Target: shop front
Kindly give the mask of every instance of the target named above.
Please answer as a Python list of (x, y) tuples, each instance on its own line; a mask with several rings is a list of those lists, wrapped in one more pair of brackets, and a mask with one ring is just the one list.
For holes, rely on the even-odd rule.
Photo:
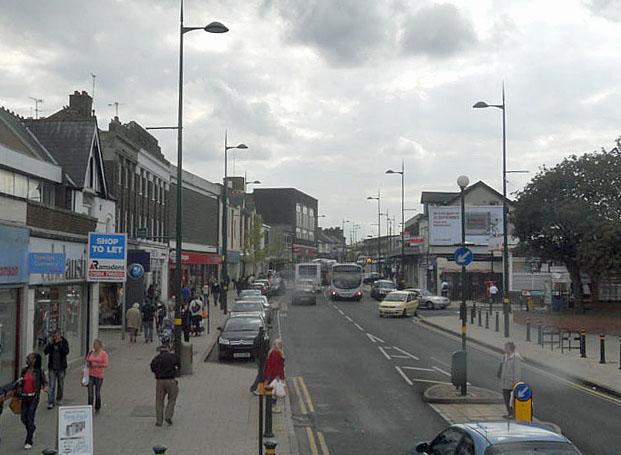
[(90, 300), (99, 298), (99, 283), (87, 283), (86, 278), (86, 267), (87, 247), (86, 243), (80, 243), (31, 237), (30, 242), (31, 253), (40, 255), (47, 253), (58, 255), (62, 258), (62, 267), (57, 270), (48, 270), (44, 273), (31, 273), (29, 283), (30, 287), (28, 309), (32, 309), (33, 320), (26, 322), (32, 324), (32, 339), (25, 341), (34, 351), (42, 354), (47, 343), (55, 331), (60, 331), (67, 340), (70, 346), (69, 361), (82, 358), (87, 348), (88, 339), (92, 336), (93, 329), (89, 324)]
[(18, 378), (20, 353), (19, 342), (20, 310), (24, 287), (28, 281), (28, 257), (29, 229), (0, 225), (0, 357), (0, 386)]
[[(207, 284), (210, 279), (217, 280), (218, 276), (219, 265), (222, 261), (221, 256), (216, 254), (189, 252), (184, 251), (182, 254), (182, 282), (198, 289)], [(170, 258), (169, 263), (170, 267), (169, 278), (169, 296), (173, 296), (176, 288), (174, 281), (175, 275), (175, 250), (170, 252)]]

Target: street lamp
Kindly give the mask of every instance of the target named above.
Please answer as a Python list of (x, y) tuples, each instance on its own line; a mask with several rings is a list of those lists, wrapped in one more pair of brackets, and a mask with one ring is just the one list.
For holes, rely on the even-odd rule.
[(381, 206), (381, 199), (380, 192), (378, 189), (378, 193), (377, 197), (368, 196), (366, 200), (377, 200), (378, 216), (378, 240), (377, 244), (378, 254), (378, 268), (377, 272), (381, 275)]
[(222, 243), (223, 247), (222, 275), (221, 280), (223, 284), (221, 291), (221, 309), (223, 309), (224, 314), (227, 314), (228, 304), (228, 285), (229, 281), (227, 265), (228, 267), (228, 215), (227, 211), (228, 197), (228, 177), (227, 172), (228, 154), (228, 150), (233, 149), (248, 149), (247, 145), (241, 143), (235, 146), (229, 146), (227, 131), (225, 131), (224, 152), (224, 177), (222, 226), (223, 234), (223, 239)]
[(502, 288), (503, 300), (504, 328), (504, 336), (509, 338), (509, 301), (508, 297), (509, 287), (509, 272), (508, 249), (507, 213), (506, 176), (507, 172), (506, 165), (506, 123), (505, 119), (506, 113), (505, 94), (504, 85), (503, 83), (502, 94), (502, 104), (491, 104), (481, 101), (474, 104), (472, 108), (483, 108), (494, 107), (502, 110), (502, 151), (503, 155), (502, 166), (503, 215), (503, 290)]
[[(461, 336), (462, 346), (462, 352), (463, 350), (465, 355), (466, 348), (466, 321), (467, 317), (466, 312), (466, 266), (462, 264), (461, 277), (461, 297), (460, 312), (462, 324), (462, 332)], [(461, 211), (461, 245), (462, 249), (466, 247), (465, 212), (465, 190), (469, 183), (469, 178), (463, 175), (457, 178), (457, 183), (460, 189)], [(461, 387), (461, 395), (465, 396), (467, 393), (467, 384), (465, 380)]]
[(402, 160), (402, 164), (401, 171), (395, 171), (390, 169), (385, 172), (387, 174), (400, 174), (401, 176), (401, 236), (401, 263), (400, 278), (402, 287), (405, 288), (405, 259), (404, 236), (405, 227), (404, 216), (405, 211), (404, 206), (404, 160)]
[(204, 27), (184, 27), (183, 22), (183, 0), (181, 0), (180, 7), (180, 18), (179, 71), (178, 104), (177, 143), (177, 184), (176, 225), (176, 233), (175, 282), (176, 286), (175, 295), (175, 336), (174, 341), (176, 354), (180, 357), (180, 351), (182, 335), (181, 314), (183, 301), (181, 292), (182, 286), (182, 178), (182, 140), (183, 100), (183, 41), (185, 33), (195, 30), (203, 30), (210, 33), (223, 33), (228, 32), (228, 28), (219, 22), (212, 22)]
[(349, 223), (351, 221), (343, 219), (342, 222), (342, 228), (343, 248), (343, 262), (345, 262), (347, 261), (346, 252), (346, 238), (344, 230), (344, 227), (345, 223)]

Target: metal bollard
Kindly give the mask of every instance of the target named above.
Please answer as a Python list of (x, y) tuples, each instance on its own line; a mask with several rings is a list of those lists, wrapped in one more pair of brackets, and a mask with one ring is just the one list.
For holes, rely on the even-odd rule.
[(158, 444), (152, 448), (154, 452), (155, 455), (164, 455), (167, 449), (167, 447), (160, 444)]
[(267, 442), (266, 440), (264, 444), (265, 448), (265, 454), (268, 455), (275, 455), (275, 451), (278, 444), (277, 442), (272, 440), (268, 440)]
[(605, 364), (606, 363), (605, 352), (605, 334), (600, 334), (600, 359), (599, 363), (601, 364)]
[(526, 341), (531, 341), (531, 323), (530, 319), (527, 319), (526, 326)]
[(264, 419), (263, 421), (264, 415), (263, 416), (264, 408), (264, 383), (260, 381), (259, 386), (259, 397), (258, 395), (259, 401), (259, 443), (258, 447), (259, 451), (259, 455), (263, 455), (263, 439)]
[(51, 449), (47, 448), (49, 449), (44, 449), (42, 452), (43, 455), (56, 455), (57, 453), (57, 451), (53, 449)]
[(490, 312), (486, 312), (485, 317), (486, 315), (485, 320), (485, 328), (488, 329), (489, 329), (489, 316)]
[(495, 320), (495, 332), (499, 332), (499, 311), (496, 311)]
[(538, 339), (537, 344), (539, 345), (543, 345), (543, 335), (542, 322), (540, 321), (537, 322), (538, 330)]
[(273, 391), (272, 387), (265, 387), (266, 410), (265, 411), (265, 429), (263, 435), (265, 437), (274, 437), (272, 429), (272, 408), (273, 402), (272, 397)]
[(481, 327), (482, 325), (482, 312), (480, 308), (478, 311), (478, 326)]
[(586, 331), (583, 327), (580, 332), (580, 354), (581, 358), (586, 358)]

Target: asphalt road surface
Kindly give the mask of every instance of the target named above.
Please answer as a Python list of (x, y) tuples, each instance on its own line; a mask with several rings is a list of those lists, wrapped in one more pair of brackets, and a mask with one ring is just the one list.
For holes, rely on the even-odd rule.
[[(428, 440), (448, 425), (434, 410), (422, 401), (422, 392), (434, 383), (450, 382), (450, 357), (461, 345), (458, 339), (424, 326), (414, 318), (378, 318), (376, 301), (365, 296), (361, 302), (340, 301), (332, 302), (318, 294), (317, 306), (283, 305), (275, 330), (282, 335), (285, 345), (287, 374), (297, 435), (301, 454), (353, 454), (370, 453), (403, 454), (417, 441)], [(583, 387), (535, 367), (524, 366), (524, 380), (533, 388), (535, 416), (540, 420), (557, 424), (563, 431), (585, 454), (621, 454), (621, 401), (594, 393)], [(469, 382), (476, 386), (499, 390), (495, 375), (500, 359), (498, 354), (469, 345)]]

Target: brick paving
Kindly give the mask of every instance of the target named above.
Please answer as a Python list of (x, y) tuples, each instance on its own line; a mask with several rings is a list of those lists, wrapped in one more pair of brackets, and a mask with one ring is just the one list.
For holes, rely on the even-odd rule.
[[(222, 325), (226, 317), (212, 306), (211, 317), (211, 334), (193, 338), (193, 375), (179, 377), (179, 392), (172, 426), (155, 427), (154, 411), (155, 380), (148, 366), (155, 355), (155, 343), (144, 344), (144, 340), (132, 345), (127, 338), (122, 342), (120, 331), (102, 331), (100, 334), (108, 352), (110, 365), (106, 371), (102, 391), (103, 406), (100, 414), (94, 415), (93, 425), (95, 454), (133, 455), (152, 454), (152, 447), (158, 443), (168, 447), (167, 455), (233, 455), (258, 453), (258, 400), (248, 389), (256, 374), (254, 363), (231, 362), (225, 363), (203, 361), (217, 337), (216, 327)], [(5, 455), (25, 453), (23, 447), (25, 430), (18, 416), (6, 408), (0, 419), (0, 454)], [(46, 394), (42, 394), (42, 401), (37, 412), (36, 422), (37, 428), (32, 453), (40, 453), (44, 448), (55, 448), (57, 410), (47, 410)], [(275, 439), (279, 442), (277, 454), (298, 454), (288, 403), (284, 405), (286, 413), (275, 415), (274, 427)], [(65, 405), (87, 404), (86, 389), (80, 386), (80, 368), (72, 365), (65, 380)]]

